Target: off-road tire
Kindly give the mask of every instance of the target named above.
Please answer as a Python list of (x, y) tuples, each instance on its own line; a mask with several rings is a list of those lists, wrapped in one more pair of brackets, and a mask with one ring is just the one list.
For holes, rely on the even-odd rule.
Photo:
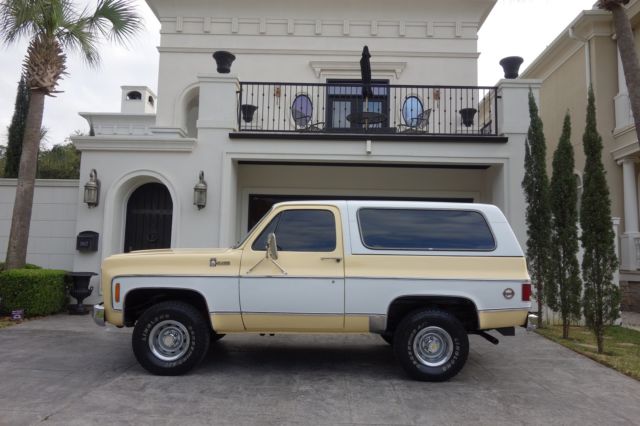
[(445, 381), (456, 375), (463, 367), (468, 357), (469, 345), (468, 336), (466, 331), (458, 319), (445, 311), (432, 309), (425, 309), (412, 312), (406, 315), (396, 329), (394, 335), (394, 352), (404, 370), (411, 378), (422, 381), (431, 381), (436, 382)]
[[(156, 375), (171, 376), (184, 374), (199, 364), (207, 353), (211, 337), (211, 327), (204, 316), (192, 305), (179, 301), (168, 301), (154, 305), (145, 311), (136, 322), (132, 337), (132, 344), (134, 355), (143, 368)], [(176, 347), (173, 356), (179, 356), (175, 359), (170, 359), (172, 354), (163, 350), (165, 345), (170, 350), (175, 348), (169, 346), (177, 340), (183, 344)], [(158, 338), (163, 336), (163, 331), (166, 339)], [(168, 360), (163, 360), (161, 356), (165, 356)], [(181, 336), (178, 340), (173, 336)], [(156, 340), (154, 345), (150, 340)]]

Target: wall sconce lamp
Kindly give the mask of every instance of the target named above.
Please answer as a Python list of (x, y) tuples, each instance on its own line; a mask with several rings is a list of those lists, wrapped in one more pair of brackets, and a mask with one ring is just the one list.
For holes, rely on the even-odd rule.
[(206, 206), (207, 189), (207, 185), (204, 179), (204, 172), (200, 171), (199, 175), (199, 179), (198, 183), (194, 187), (194, 200), (193, 204), (197, 206), (199, 211)]
[(97, 171), (93, 168), (90, 173), (89, 181), (85, 184), (84, 189), (84, 201), (90, 209), (99, 205), (100, 182), (97, 177)]

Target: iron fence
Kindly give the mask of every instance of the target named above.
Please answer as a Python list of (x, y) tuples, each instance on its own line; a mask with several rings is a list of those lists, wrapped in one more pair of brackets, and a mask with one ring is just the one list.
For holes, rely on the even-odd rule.
[(297, 83), (259, 82), (242, 82), (238, 94), (238, 128), (240, 132), (327, 132), (350, 133), (406, 133), (431, 135), (478, 135), (497, 136), (497, 87), (391, 85), (373, 81), (367, 97), (363, 97), (363, 85), (359, 82)]

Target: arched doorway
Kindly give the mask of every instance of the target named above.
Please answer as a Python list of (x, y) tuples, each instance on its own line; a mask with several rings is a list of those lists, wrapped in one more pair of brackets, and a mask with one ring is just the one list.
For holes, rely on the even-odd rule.
[(171, 248), (171, 238), (173, 207), (171, 196), (167, 188), (162, 183), (146, 183), (137, 188), (131, 195), (127, 204), (124, 252), (137, 250), (167, 248)]

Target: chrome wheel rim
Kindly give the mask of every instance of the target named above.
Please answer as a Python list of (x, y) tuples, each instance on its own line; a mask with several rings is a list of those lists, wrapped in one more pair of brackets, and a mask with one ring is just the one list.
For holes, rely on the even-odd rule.
[(190, 345), (190, 335), (187, 329), (182, 323), (172, 320), (165, 320), (155, 325), (151, 331), (149, 338), (149, 347), (154, 356), (163, 361), (169, 362), (177, 360), (186, 354)]
[(413, 351), (415, 356), (420, 363), (429, 367), (437, 367), (442, 365), (449, 361), (453, 353), (454, 348), (453, 341), (449, 333), (437, 326), (429, 326), (420, 330), (416, 335), (413, 341)]

